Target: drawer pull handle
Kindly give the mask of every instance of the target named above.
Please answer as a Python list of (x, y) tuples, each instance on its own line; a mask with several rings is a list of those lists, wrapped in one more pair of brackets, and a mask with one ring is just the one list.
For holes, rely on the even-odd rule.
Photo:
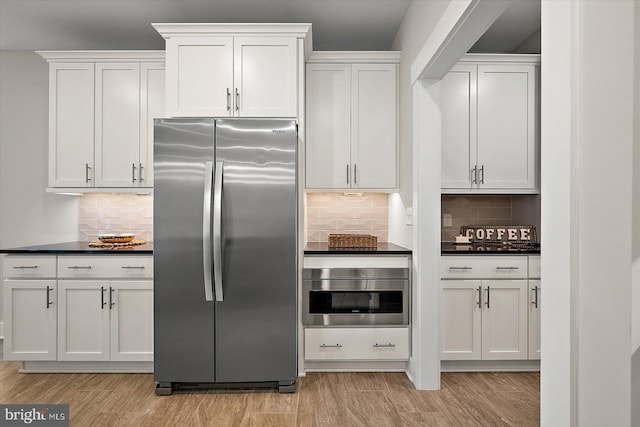
[(322, 344), (321, 343), (320, 348), (341, 348), (344, 347), (340, 344), (330, 345)]
[(66, 268), (71, 269), (86, 269), (88, 270), (92, 269), (92, 266), (69, 266)]
[(497, 265), (496, 270), (517, 270), (520, 268), (516, 266), (501, 267), (503, 266), (498, 266)]
[(122, 269), (145, 269), (145, 267), (143, 266), (121, 266)]
[(396, 346), (396, 345), (391, 343), (385, 344), (380, 344), (376, 343), (372, 346), (375, 348), (395, 348)]
[(14, 266), (13, 269), (36, 269), (39, 267), (36, 265), (32, 265), (34, 266)]
[(463, 267), (450, 266), (449, 269), (450, 270), (472, 270), (472, 267), (463, 266)]

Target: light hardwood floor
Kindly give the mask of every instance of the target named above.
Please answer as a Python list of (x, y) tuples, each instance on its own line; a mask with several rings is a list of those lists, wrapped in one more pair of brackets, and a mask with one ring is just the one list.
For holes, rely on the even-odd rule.
[(298, 392), (294, 394), (279, 394), (275, 392), (242, 392), (224, 393), (208, 391), (178, 392), (171, 396), (157, 397), (154, 393), (154, 383), (152, 374), (19, 374), (20, 362), (0, 362), (0, 403), (70, 403), (71, 426), (334, 426), (539, 426), (539, 373), (446, 373), (442, 375), (442, 389), (438, 391), (417, 391), (403, 373), (312, 373), (300, 379)]

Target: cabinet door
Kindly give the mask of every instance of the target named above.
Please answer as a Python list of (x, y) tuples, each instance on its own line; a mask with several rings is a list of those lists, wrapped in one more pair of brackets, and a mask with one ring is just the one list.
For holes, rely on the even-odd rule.
[(476, 164), (476, 109), (477, 65), (456, 65), (451, 70), (441, 81), (440, 96), (441, 120), (442, 156), (442, 188), (451, 189), (470, 189), (475, 186), (473, 181), (478, 181), (473, 170)]
[(5, 318), (4, 356), (5, 360), (29, 360), (52, 361), (56, 360), (56, 280), (4, 280), (4, 302)]
[(241, 117), (289, 117), (294, 118), (298, 116), (297, 99), (297, 43), (294, 37), (285, 38), (257, 37), (234, 37), (234, 101), (235, 115)]
[(481, 310), (480, 306), (481, 290), (481, 280), (442, 280), (441, 311), (441, 360), (480, 360), (482, 352), (481, 339)]
[(528, 286), (526, 280), (498, 280), (494, 281), (483, 281), (482, 312), (482, 360), (498, 360), (515, 359), (526, 360), (528, 356), (527, 295)]
[(233, 87), (233, 37), (188, 37), (172, 37), (166, 41), (166, 102), (167, 114), (172, 117), (217, 117), (232, 116), (231, 102)]
[(153, 140), (154, 118), (165, 118), (165, 67), (164, 63), (141, 63), (140, 106), (140, 161), (138, 173), (138, 184), (142, 187), (153, 187)]
[(58, 361), (104, 361), (109, 360), (109, 318), (108, 295), (108, 282), (73, 280), (58, 280)]
[(109, 300), (110, 308), (110, 353), (112, 361), (153, 361), (153, 281), (111, 281), (109, 290), (110, 294)]
[(478, 167), (483, 170), (479, 175), (480, 189), (536, 189), (536, 140), (537, 136), (536, 123), (536, 67), (532, 65), (478, 65), (478, 94), (477, 111), (478, 115), (477, 132)]
[(94, 141), (94, 63), (63, 63), (50, 65), (49, 90), (49, 186), (54, 187), (93, 187)]
[(393, 64), (353, 64), (352, 69), (352, 107), (351, 130), (351, 158), (353, 173), (353, 188), (370, 189), (391, 189), (397, 187), (397, 81), (396, 74), (397, 66)]
[(96, 68), (96, 106), (95, 131), (96, 187), (130, 187), (138, 185), (139, 150), (140, 108), (140, 63), (97, 63)]
[(351, 66), (343, 64), (309, 64), (306, 71), (307, 125), (306, 142), (306, 188), (350, 188), (350, 151), (351, 91)]
[(541, 296), (541, 280), (529, 280), (529, 336), (528, 355), (530, 360), (540, 360), (541, 356)]

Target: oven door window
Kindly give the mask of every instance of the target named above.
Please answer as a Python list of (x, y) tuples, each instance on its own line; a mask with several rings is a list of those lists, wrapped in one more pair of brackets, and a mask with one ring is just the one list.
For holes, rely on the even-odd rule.
[(402, 291), (311, 291), (309, 294), (309, 310), (311, 314), (368, 313), (403, 313), (403, 304)]

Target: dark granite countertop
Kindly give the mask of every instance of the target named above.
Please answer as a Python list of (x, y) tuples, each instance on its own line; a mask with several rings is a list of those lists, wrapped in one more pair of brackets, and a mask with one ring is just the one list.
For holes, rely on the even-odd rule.
[(57, 255), (86, 254), (104, 254), (115, 255), (119, 254), (126, 255), (153, 255), (153, 244), (149, 243), (124, 249), (116, 249), (94, 248), (89, 247), (87, 242), (78, 242), (70, 242), (31, 246), (20, 247), (16, 248), (0, 249), (0, 253), (9, 254), (50, 254)]
[(472, 244), (467, 245), (455, 244), (451, 242), (441, 242), (441, 254), (446, 255), (481, 255), (485, 254), (489, 255), (502, 254), (500, 255), (536, 254), (540, 254), (540, 245), (525, 247), (526, 246), (510, 245), (512, 246), (504, 245)]
[(411, 250), (398, 245), (386, 242), (378, 242), (377, 248), (335, 248), (329, 249), (327, 242), (308, 242), (303, 253), (306, 255), (326, 255), (330, 254), (351, 255), (374, 254), (383, 254), (387, 255), (391, 254), (395, 254), (399, 255), (404, 254), (412, 254)]

